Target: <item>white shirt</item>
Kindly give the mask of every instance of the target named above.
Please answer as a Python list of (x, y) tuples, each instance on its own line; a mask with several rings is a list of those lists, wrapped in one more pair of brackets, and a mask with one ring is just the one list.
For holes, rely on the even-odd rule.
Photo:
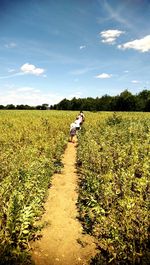
[(77, 119), (75, 122), (76, 127), (79, 128), (80, 126), (80, 119)]

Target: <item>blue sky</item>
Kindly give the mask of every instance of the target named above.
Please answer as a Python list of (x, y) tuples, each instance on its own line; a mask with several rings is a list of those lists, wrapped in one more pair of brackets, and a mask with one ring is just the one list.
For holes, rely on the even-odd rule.
[(150, 85), (150, 0), (144, 0), (41, 0), (0, 0), (0, 104), (26, 104), (35, 106), (39, 104), (47, 103), (51, 105), (57, 103), (64, 98), (81, 97), (100, 97), (106, 94), (113, 96), (120, 94), (123, 90), (127, 89), (134, 94), (138, 93), (144, 89), (149, 89)]

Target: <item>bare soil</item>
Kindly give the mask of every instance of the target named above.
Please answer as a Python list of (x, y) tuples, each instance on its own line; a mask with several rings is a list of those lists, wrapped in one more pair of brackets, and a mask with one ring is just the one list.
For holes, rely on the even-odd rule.
[(62, 160), (64, 167), (61, 174), (55, 174), (52, 179), (52, 185), (49, 191), (49, 195), (44, 207), (45, 207), (45, 212), (42, 218), (42, 223), (47, 222), (47, 225), (41, 230), (42, 237), (31, 244), (32, 254), (32, 258), (36, 265), (76, 265), (80, 264), (84, 265), (89, 264), (89, 260), (96, 254), (96, 246), (92, 237), (88, 235), (83, 234), (83, 230), (81, 224), (77, 218), (78, 214), (76, 204), (78, 196), (78, 178), (75, 165), (76, 159), (76, 143), (68, 143), (67, 147)]

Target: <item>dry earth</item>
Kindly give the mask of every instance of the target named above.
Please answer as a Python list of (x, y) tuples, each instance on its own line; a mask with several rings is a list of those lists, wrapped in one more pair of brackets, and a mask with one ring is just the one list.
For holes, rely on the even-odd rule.
[(41, 239), (37, 240), (31, 244), (32, 254), (32, 258), (36, 265), (79, 265), (83, 265), (88, 264), (91, 257), (95, 255), (96, 251), (96, 247), (93, 238), (88, 235), (83, 234), (82, 226), (81, 225), (77, 218), (78, 214), (76, 204), (78, 195), (77, 191), (78, 185), (77, 186), (78, 178), (75, 167), (76, 155), (76, 143), (68, 143), (67, 147), (62, 160), (64, 167), (61, 174), (55, 174), (52, 179), (52, 185), (49, 191), (49, 195), (45, 205), (45, 212), (42, 218), (42, 222), (48, 222), (48, 225), (41, 231), (42, 235)]

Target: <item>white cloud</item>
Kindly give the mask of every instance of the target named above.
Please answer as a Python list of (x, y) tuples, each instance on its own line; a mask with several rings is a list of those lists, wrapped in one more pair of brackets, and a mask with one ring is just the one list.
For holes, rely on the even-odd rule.
[[(18, 76), (24, 75), (24, 73), (18, 72), (19, 73), (15, 73), (8, 75), (4, 76), (0, 76), (0, 79), (7, 79), (12, 78)], [(15, 70), (14, 69), (14, 71), (15, 71)]]
[(127, 19), (125, 18), (127, 17), (125, 11), (124, 13), (121, 7), (120, 9), (121, 5), (120, 4), (116, 5), (115, 6), (112, 2), (112, 4), (108, 4), (108, 1), (104, 0), (103, 5), (104, 8), (108, 14), (108, 18), (106, 15), (105, 18), (106, 22), (107, 20), (111, 20), (112, 22), (112, 19), (115, 20), (121, 24), (122, 24), (126, 27), (130, 28), (134, 30), (134, 26), (132, 22), (131, 22)]
[(51, 92), (43, 92), (40, 90), (35, 88), (29, 87), (21, 87), (19, 88), (14, 88), (6, 90), (1, 91), (0, 94), (0, 104), (4, 105), (11, 104), (17, 105), (24, 104), (24, 105), (26, 104), (31, 106), (35, 106), (40, 105), (44, 103), (47, 103), (51, 105), (56, 104), (61, 101), (64, 97), (61, 95)]
[(39, 76), (39, 75), (43, 74), (45, 70), (42, 68), (38, 68), (35, 66), (31, 64), (27, 63), (25, 63), (25, 64), (21, 66), (20, 70), (24, 73), (27, 74), (31, 74)]
[(82, 45), (79, 47), (80, 49), (81, 50), (86, 48), (86, 45)]
[(132, 80), (131, 82), (135, 84), (137, 84), (141, 82), (137, 80), (136, 80)]
[(116, 39), (117, 38), (106, 38), (102, 40), (103, 43), (114, 44)]
[(146, 52), (150, 51), (150, 35), (149, 35), (145, 36), (145, 37), (141, 39), (137, 39), (130, 42), (125, 43), (120, 45), (118, 45), (118, 48), (126, 50), (124, 49), (134, 49), (142, 52)]
[(108, 30), (100, 32), (100, 37), (101, 35), (102, 41), (103, 43), (114, 44), (116, 40), (120, 35), (124, 33), (123, 31), (117, 30)]
[(70, 74), (75, 75), (82, 75), (87, 73), (95, 69), (94, 67), (84, 67), (86, 68), (76, 69), (70, 72)]
[(8, 43), (4, 45), (6, 49), (7, 48), (14, 48), (18, 45), (17, 44), (13, 42), (9, 42), (11, 43)]
[(8, 69), (8, 73), (12, 73), (15, 72), (15, 69)]
[(19, 72), (14, 72), (17, 70), (13, 69), (8, 69), (9, 74), (10, 73), (9, 75), (1, 76), (0, 75), (0, 79), (7, 79), (12, 78), (18, 76), (24, 75), (26, 74), (30, 74), (38, 76), (41, 75), (46, 78), (47, 76), (46, 74), (42, 74), (46, 71), (42, 68), (38, 68), (35, 66), (31, 64), (27, 63), (26, 63), (22, 65)]
[(96, 78), (103, 79), (111, 78), (113, 76), (111, 74), (103, 73), (98, 75), (97, 74)]
[(20, 88), (19, 88), (15, 91), (22, 92), (26, 92), (33, 91), (37, 93), (38, 92), (39, 92), (41, 91), (31, 87), (22, 87)]

